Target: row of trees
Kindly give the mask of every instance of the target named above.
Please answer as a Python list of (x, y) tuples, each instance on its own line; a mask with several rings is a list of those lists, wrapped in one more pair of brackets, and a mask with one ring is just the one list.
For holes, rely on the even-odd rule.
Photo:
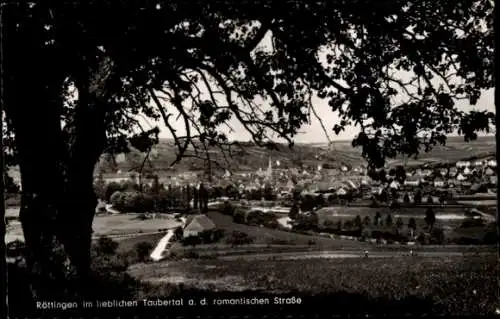
[[(345, 229), (351, 230), (352, 229), (361, 230), (365, 228), (394, 228), (399, 232), (404, 226), (404, 220), (399, 216), (395, 221), (391, 214), (387, 214), (384, 218), (380, 212), (376, 212), (373, 221), (368, 215), (363, 218), (359, 215), (357, 215), (351, 220), (337, 220), (336, 222), (329, 220), (324, 221), (323, 225), (319, 225), (319, 219), (316, 213), (312, 213), (296, 215), (294, 219), (296, 229), (302, 230), (323, 228), (340, 230)], [(427, 231), (432, 231), (436, 220), (435, 212), (430, 208), (426, 211), (426, 215), (424, 219), (427, 225)], [(414, 217), (408, 219), (407, 228), (413, 233), (417, 228), (417, 223)]]
[(158, 177), (154, 178), (151, 185), (140, 185), (133, 180), (124, 181), (120, 183), (115, 182), (107, 183), (101, 178), (97, 179), (94, 185), (98, 197), (102, 200), (110, 203), (117, 209), (123, 212), (165, 212), (173, 208), (194, 209), (200, 209), (204, 210), (208, 209), (208, 199), (210, 191), (202, 185), (198, 188), (189, 186), (181, 187), (176, 187), (168, 186), (167, 188), (158, 182)]
[[(437, 201), (441, 204), (443, 204), (450, 199), (450, 193), (445, 191), (443, 192), (438, 192), (432, 196), (431, 194), (425, 195), (421, 189), (417, 189), (413, 196), (413, 202), (409, 193), (405, 192), (402, 196), (403, 203), (408, 204), (412, 203), (416, 205), (425, 204), (437, 204), (435, 197), (438, 197)], [(401, 198), (401, 192), (396, 189), (384, 189), (381, 193), (373, 195), (373, 199), (382, 202), (396, 201), (397, 199)]]

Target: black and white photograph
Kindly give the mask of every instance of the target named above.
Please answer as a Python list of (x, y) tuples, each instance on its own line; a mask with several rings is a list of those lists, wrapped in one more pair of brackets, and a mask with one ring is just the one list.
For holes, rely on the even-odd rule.
[(0, 1), (2, 156), (2, 255), (2, 318), (57, 318), (68, 315), (144, 313), (171, 316), (228, 314), (239, 317), (251, 314), (307, 315), (476, 316), (500, 315), (497, 159), (494, 63), (494, 1), (490, 0), (307, 0), (127, 1), (119, 0), (73, 1)]

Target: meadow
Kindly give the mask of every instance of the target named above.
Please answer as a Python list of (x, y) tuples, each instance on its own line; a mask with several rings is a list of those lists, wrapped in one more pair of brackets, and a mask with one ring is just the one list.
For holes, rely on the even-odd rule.
[[(139, 293), (141, 298), (146, 296), (155, 297), (176, 293), (176, 286), (182, 284), (184, 290), (194, 289), (215, 292), (259, 291), (274, 294), (286, 294), (291, 292), (299, 296), (317, 298), (316, 303), (330, 307), (332, 313), (347, 311), (359, 313), (377, 311), (388, 313), (400, 311), (407, 314), (476, 315), (492, 314), (498, 305), (496, 296), (498, 271), (496, 257), (492, 253), (490, 256), (434, 257), (366, 258), (291, 260), (282, 261), (272, 260), (259, 262), (240, 260), (193, 260), (151, 265), (137, 265), (130, 268), (129, 273), (133, 276), (149, 283), (149, 287)], [(411, 299), (415, 302), (406, 304), (405, 309), (397, 309), (397, 304)], [(391, 306), (375, 310), (370, 308), (377, 304)], [(321, 300), (321, 296), (331, 296), (326, 300)]]
[(139, 214), (118, 214), (114, 215), (96, 215), (93, 222), (94, 235), (112, 235), (135, 234), (155, 232), (166, 229), (174, 228), (180, 226), (182, 222), (176, 221), (173, 217), (167, 216), (161, 216), (161, 218), (147, 219), (141, 219)]

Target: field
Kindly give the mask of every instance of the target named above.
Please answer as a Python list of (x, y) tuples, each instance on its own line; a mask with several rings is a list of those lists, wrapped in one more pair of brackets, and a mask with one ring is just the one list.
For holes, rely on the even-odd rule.
[(151, 296), (163, 296), (168, 289), (168, 285), (182, 284), (187, 289), (209, 290), (215, 292), (252, 290), (278, 294), (292, 292), (299, 296), (311, 296), (321, 294), (329, 295), (333, 298), (321, 301), (335, 312), (345, 310), (346, 303), (354, 307), (346, 311), (363, 312), (369, 303), (392, 303), (389, 308), (380, 309), (386, 313), (395, 310), (397, 303), (416, 297), (420, 302), (414, 303), (402, 311), (406, 313), (423, 313), (473, 315), (492, 313), (498, 305), (496, 297), (497, 285), (497, 263), (494, 255), (486, 257), (473, 256), (436, 258), (410, 257), (390, 258), (362, 258), (323, 260), (319, 259), (284, 261), (271, 260), (258, 262), (241, 260), (230, 261), (210, 260), (194, 260), (144, 265), (136, 265), (130, 268), (130, 274), (147, 282), (157, 282), (155, 288), (141, 293)]
[[(405, 207), (396, 209), (392, 209), (388, 207), (373, 208), (371, 207), (345, 207), (339, 206), (337, 207), (326, 207), (319, 210), (318, 213), (320, 220), (329, 220), (334, 222), (340, 220), (353, 220), (358, 214), (362, 219), (367, 216), (373, 221), (377, 212), (381, 212), (380, 213), (384, 219), (390, 213), (394, 221), (394, 223), (399, 216), (403, 221), (407, 225), (409, 218), (414, 218), (418, 224), (425, 224), (424, 218), (427, 208), (425, 207)], [(445, 207), (441, 208), (433, 208), (436, 215), (437, 222), (449, 226), (455, 226), (460, 224), (465, 217), (465, 210), (461, 207)]]
[[(294, 246), (294, 249), (307, 250), (311, 249), (322, 250), (362, 249), (368, 244), (349, 240), (333, 239), (317, 236), (312, 236), (273, 229), (257, 227), (233, 223), (232, 217), (210, 210), (207, 214), (215, 224), (217, 228), (225, 230), (226, 236), (230, 236), (233, 231), (244, 232), (254, 239), (253, 245), (245, 247), (243, 250), (252, 252), (261, 251), (269, 245), (278, 245), (278, 251), (284, 246), (289, 245)], [(134, 247), (134, 245), (140, 242), (147, 242), (156, 245), (163, 234), (152, 234), (150, 235), (140, 235), (136, 237), (119, 240), (120, 250), (125, 251)], [(239, 251), (237, 249), (222, 243), (221, 244), (201, 245), (189, 250), (216, 251), (220, 251), (226, 249), (233, 251)]]
[(333, 239), (317, 236), (312, 236), (295, 233), (274, 229), (259, 227), (257, 227), (234, 223), (231, 216), (224, 215), (215, 211), (209, 211), (207, 215), (208, 215), (218, 228), (224, 229), (229, 234), (234, 231), (244, 232), (255, 239), (255, 244), (271, 244), (279, 242), (305, 246), (310, 245), (310, 241), (314, 241), (316, 245), (324, 249), (348, 249), (365, 247), (365, 243), (358, 242), (349, 240)]
[[(196, 252), (199, 256), (212, 255), (240, 254), (244, 253), (248, 254), (253, 253), (267, 253), (289, 251), (361, 251), (367, 249), (371, 251), (409, 251), (408, 247), (397, 245), (378, 245), (354, 240), (342, 239), (334, 239), (317, 235), (310, 235), (280, 230), (234, 223), (231, 216), (224, 215), (216, 211), (209, 211), (208, 215), (215, 224), (217, 228), (225, 230), (226, 239), (234, 231), (242, 232), (253, 238), (254, 242), (250, 245), (245, 245), (242, 247), (232, 247), (224, 242), (224, 237), (220, 243), (184, 247), (176, 243), (172, 249), (178, 254), (182, 254), (188, 252)], [(153, 234), (149, 235), (141, 235), (136, 237), (119, 240), (120, 247), (120, 251), (126, 251), (133, 248), (136, 243), (143, 242), (148, 242), (155, 245), (163, 235), (161, 234)], [(447, 248), (444, 246), (439, 247), (429, 246), (416, 246), (412, 248), (415, 251), (445, 251), (450, 250), (469, 251), (468, 246), (455, 246)], [(477, 233), (485, 234), (478, 229), (468, 230), (474, 234), (467, 234), (469, 237)], [(492, 251), (489, 248), (485, 251)]]
[(111, 215), (97, 216), (94, 218), (93, 229), (95, 235), (115, 235), (139, 233), (143, 233), (156, 232), (160, 230), (174, 228), (181, 225), (181, 223), (170, 217), (165, 216), (161, 218), (143, 220), (139, 219), (139, 214), (120, 214), (116, 215)]

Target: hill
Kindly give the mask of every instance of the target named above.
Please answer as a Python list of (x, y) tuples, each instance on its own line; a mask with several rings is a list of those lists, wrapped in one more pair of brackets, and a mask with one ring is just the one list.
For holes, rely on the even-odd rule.
[[(291, 150), (286, 144), (279, 144), (276, 150), (259, 147), (251, 143), (243, 142), (232, 148), (230, 156), (224, 156), (221, 150), (215, 147), (209, 149), (210, 157), (233, 170), (240, 171), (254, 170), (267, 167), (270, 158), (275, 166), (278, 160), (282, 168), (296, 167), (302, 164), (310, 166), (325, 165), (336, 167), (343, 165), (357, 166), (366, 163), (362, 157), (360, 148), (353, 148), (350, 141), (336, 141), (331, 144), (296, 144)], [(461, 137), (449, 137), (446, 146), (436, 146), (430, 153), (422, 153), (417, 159), (400, 157), (389, 161), (390, 165), (406, 164), (408, 166), (419, 166), (424, 164), (449, 163), (472, 157), (478, 158), (496, 156), (496, 142), (494, 137), (487, 136), (466, 144)], [(162, 139), (151, 152), (149, 160), (145, 165), (146, 169), (160, 172), (189, 170), (194, 171), (205, 170), (207, 161), (191, 157), (196, 154), (191, 150), (187, 152), (187, 157), (173, 167), (169, 167), (175, 158), (175, 146), (172, 140)], [(115, 168), (124, 171), (130, 170), (140, 165), (144, 158), (143, 154), (134, 151), (118, 157)], [(103, 159), (100, 163), (100, 167), (105, 169), (111, 164)], [(212, 169), (218, 170), (223, 168), (212, 165)]]

